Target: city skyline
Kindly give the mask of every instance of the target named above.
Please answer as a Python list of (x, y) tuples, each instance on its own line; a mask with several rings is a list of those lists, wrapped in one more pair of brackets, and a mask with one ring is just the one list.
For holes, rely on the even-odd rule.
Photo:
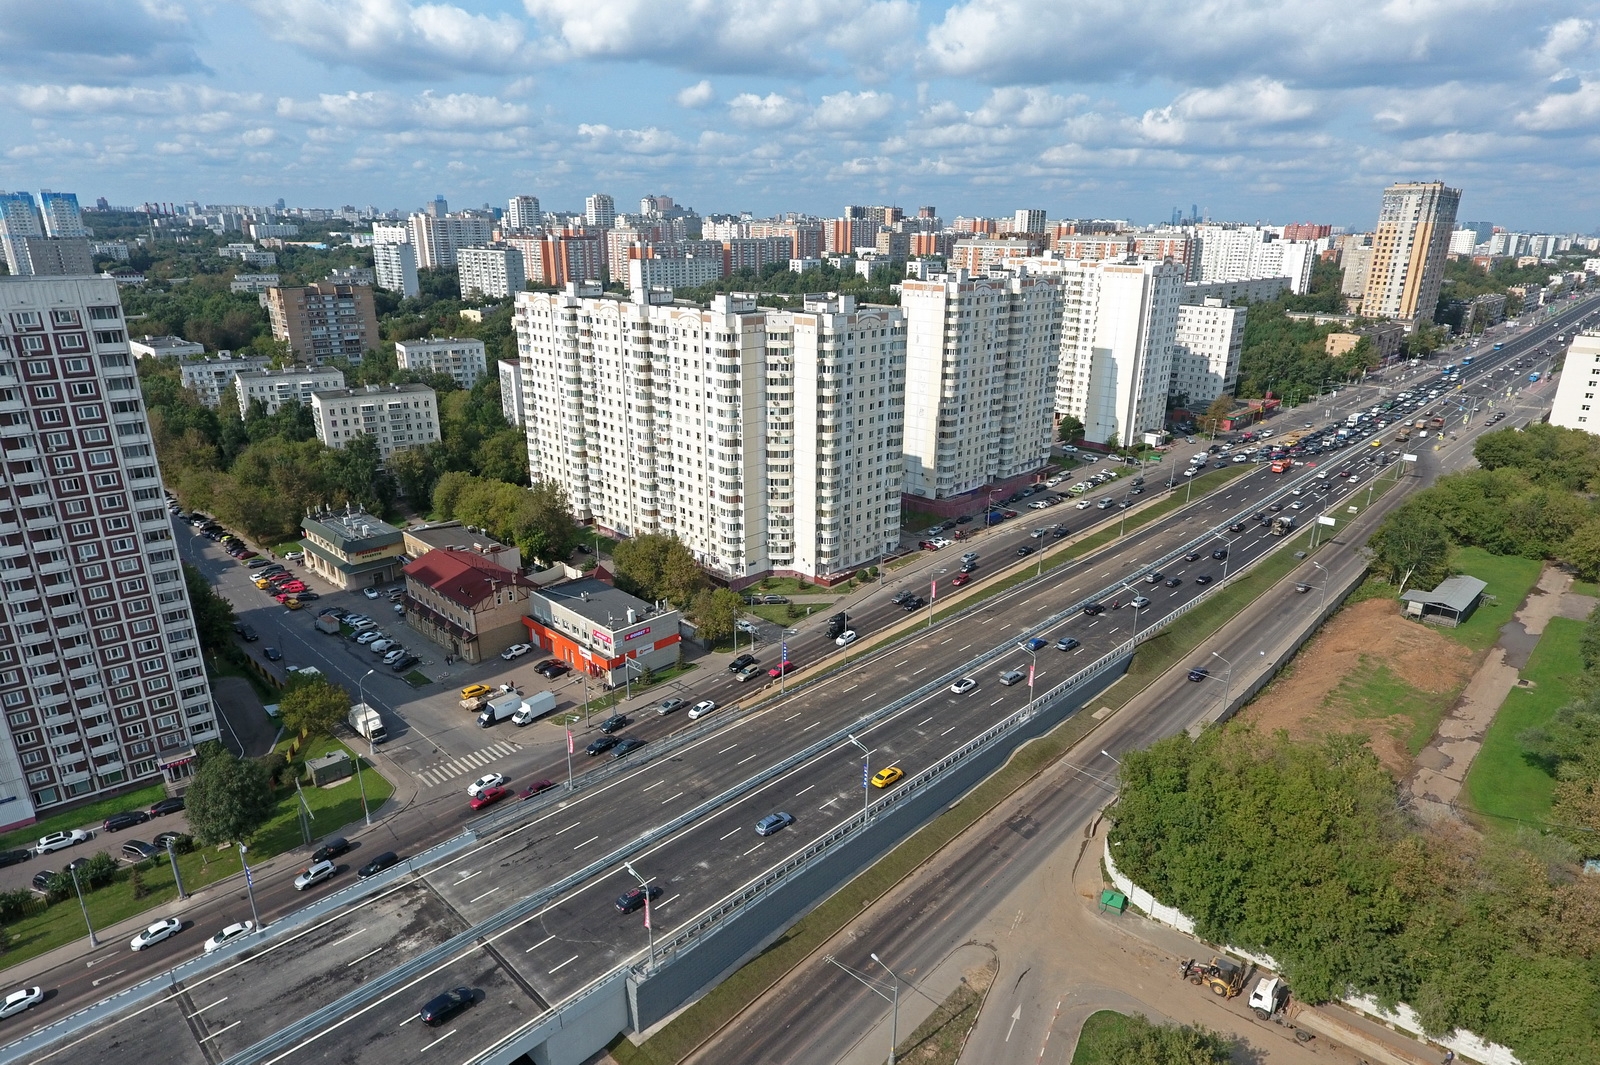
[(1600, 112), (1600, 16), (1597, 6), (1485, 4), (1467, 13), (1442, 6), (1315, 4), (1263, 11), (1239, 2), (1227, 17), (1181, 5), (1144, 5), (1136, 17), (1105, 1), (1065, 7), (1036, 0), (964, 0), (954, 3), (711, 0), (674, 13), (619, 0), (415, 4), (402, 0), (288, 0), (235, 5), (67, 0), (48, 9), (8, 2), (0, 91), (19, 120), (0, 166), (0, 188), (75, 188), (82, 202), (182, 201), (416, 207), (438, 192), (464, 207), (533, 193), (550, 209), (577, 209), (596, 191), (625, 204), (659, 191), (706, 212), (836, 212), (841, 202), (935, 203), (943, 214), (1009, 215), (1018, 205), (1041, 206), (1053, 217), (1115, 217), (1151, 223), (1196, 204), (1213, 219), (1372, 225), (1372, 192), (1394, 181), (1438, 181), (1467, 190), (1459, 215), (1520, 229), (1588, 232), (1596, 225), (1584, 178), (1597, 149), (1581, 134)]

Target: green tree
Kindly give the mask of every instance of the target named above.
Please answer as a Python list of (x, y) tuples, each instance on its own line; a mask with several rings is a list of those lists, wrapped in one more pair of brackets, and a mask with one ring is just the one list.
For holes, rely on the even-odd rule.
[(1204, 415), (1198, 420), (1197, 425), (1200, 430), (1207, 433), (1212, 433), (1218, 430), (1221, 421), (1233, 411), (1236, 401), (1232, 395), (1223, 394), (1216, 397), (1209, 405)]
[(556, 482), (538, 479), (523, 495), (511, 534), (525, 557), (555, 561), (567, 559), (583, 533), (573, 516), (570, 502), (563, 488)]
[(661, 582), (659, 586), (657, 598), (665, 599), (680, 607), (688, 607), (697, 592), (705, 584), (705, 576), (687, 546), (674, 536), (662, 560)]
[(645, 534), (619, 542), (612, 552), (613, 567), (618, 586), (629, 593), (651, 600), (665, 597), (658, 593), (662, 587), (666, 553), (674, 538), (663, 534)]
[(1413, 578), (1430, 585), (1442, 579), (1448, 571), (1451, 547), (1441, 522), (1434, 516), (1413, 503), (1409, 503), (1387, 516), (1370, 538), (1367, 545), (1372, 554), (1373, 567), (1402, 592)]
[(388, 471), (395, 481), (399, 490), (411, 507), (420, 513), (426, 514), (432, 507), (433, 494), (441, 473), (437, 460), (439, 456), (438, 445), (433, 444), (392, 454), (387, 463)]
[(351, 702), (348, 692), (322, 678), (298, 678), (291, 681), (280, 699), (280, 713), (284, 724), (291, 732), (308, 737), (333, 734), (335, 726), (348, 719)]
[(528, 482), (528, 453), (526, 436), (522, 431), (512, 428), (506, 428), (484, 437), (474, 452), (474, 467), (482, 476), (522, 486)]
[(235, 615), (231, 603), (216, 593), (207, 579), (191, 564), (183, 562), (182, 569), (196, 624), (196, 631), (204, 651), (213, 654), (230, 645)]
[(1062, 444), (1074, 444), (1083, 438), (1085, 431), (1085, 427), (1079, 419), (1069, 414), (1063, 414), (1057, 426), (1058, 438)]
[(236, 842), (246, 842), (273, 816), (275, 804), (265, 768), (257, 761), (237, 758), (231, 752), (223, 751), (202, 760), (185, 794), (187, 820), (197, 842), (207, 846)]
[(735, 630), (735, 624), (743, 610), (743, 601), (740, 595), (727, 588), (702, 589), (695, 594), (688, 614), (698, 627), (700, 637), (713, 645), (731, 637)]
[(1119, 1024), (1097, 1027), (1093, 1042), (1094, 1060), (1109, 1065), (1226, 1065), (1230, 1060), (1233, 1047), (1232, 1042), (1220, 1034), (1201, 1027), (1167, 1023), (1156, 1026), (1143, 1013), (1124, 1016)]
[(80, 881), (87, 890), (102, 888), (114, 882), (120, 869), (120, 864), (111, 854), (102, 850), (93, 855), (79, 871)]

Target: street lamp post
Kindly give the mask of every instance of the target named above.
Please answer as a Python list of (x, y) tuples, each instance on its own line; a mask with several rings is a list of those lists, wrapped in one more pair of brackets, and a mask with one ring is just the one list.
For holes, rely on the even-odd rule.
[(1222, 706), (1224, 714), (1228, 708), (1231, 695), (1231, 675), (1233, 664), (1228, 659), (1213, 650), (1212, 656), (1224, 662), (1227, 667), (1224, 682), (1224, 694)]
[(178, 866), (173, 838), (169, 836), (166, 842), (166, 848), (177, 888), (179, 899), (184, 900), (188, 898), (181, 878), (181, 874)]
[(1327, 583), (1329, 579), (1326, 569), (1321, 565), (1312, 560), (1311, 564), (1322, 573), (1323, 577), (1322, 582), (1319, 609), (1319, 616), (1325, 610), (1326, 600)]
[(241, 841), (238, 845), (241, 859), (241, 865), (246, 879), (247, 893), (249, 900), (255, 929), (258, 933), (263, 927), (259, 914), (253, 890), (253, 876), (245, 858), (249, 847)]
[(871, 953), (869, 957), (889, 974), (892, 984), (891, 1046), (888, 1065), (895, 1065), (898, 1039), (897, 1035), (898, 1021), (898, 1003), (899, 983), (897, 974), (884, 963), (876, 953)]
[(1030, 655), (1031, 662), (1028, 680), (1029, 688), (1029, 710), (1032, 711), (1034, 702), (1034, 684), (1037, 661), (1037, 653), (1025, 643), (1018, 643), (1017, 648)]
[(637, 880), (644, 895), (644, 922), (647, 933), (647, 938), (649, 954), (647, 968), (647, 972), (654, 970), (653, 930), (650, 912), (649, 881), (635, 870), (630, 862), (624, 862), (627, 872)]
[(99, 945), (87, 908), (75, 869), (70, 863), (67, 868), (71, 877), (88, 931), (90, 946), (95, 948)]
[(891, 1045), (887, 1065), (896, 1065), (898, 1014), (898, 977), (873, 953), (871, 958), (890, 973), (893, 983), (889, 986), (882, 981), (876, 980), (841, 963), (833, 955), (828, 955), (824, 960), (848, 974), (892, 1006)]
[(1222, 576), (1224, 583), (1226, 583), (1229, 564), (1231, 563), (1231, 549), (1233, 540), (1238, 538), (1237, 535), (1232, 539), (1223, 536), (1219, 533), (1214, 532), (1213, 536), (1222, 540), (1225, 546), (1225, 552), (1223, 572)]
[(865, 827), (870, 806), (870, 750), (852, 734), (847, 736), (848, 740), (863, 752), (863, 774), (862, 778), (863, 798), (863, 823)]

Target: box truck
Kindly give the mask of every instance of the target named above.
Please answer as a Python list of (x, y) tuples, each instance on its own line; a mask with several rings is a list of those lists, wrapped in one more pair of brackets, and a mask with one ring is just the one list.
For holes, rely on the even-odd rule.
[(519, 726), (525, 726), (553, 711), (556, 705), (554, 692), (542, 691), (523, 699), (520, 707), (513, 716), (513, 723)]
[(373, 743), (381, 743), (387, 739), (387, 734), (378, 711), (373, 707), (364, 703), (357, 703), (352, 706), (349, 712), (348, 720), (350, 727), (360, 735)]
[(510, 718), (521, 708), (524, 699), (515, 692), (496, 696), (488, 701), (476, 720), (479, 727), (486, 728), (500, 721)]

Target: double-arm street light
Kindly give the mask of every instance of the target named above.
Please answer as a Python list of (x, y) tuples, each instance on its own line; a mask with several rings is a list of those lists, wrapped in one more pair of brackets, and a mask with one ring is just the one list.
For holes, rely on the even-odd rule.
[(1222, 706), (1223, 713), (1227, 712), (1231, 695), (1231, 674), (1233, 666), (1232, 662), (1217, 652), (1213, 651), (1212, 656), (1224, 662), (1227, 667), (1224, 680), (1224, 690)]
[[(372, 821), (362, 774), (361, 757), (358, 751), (356, 757), (356, 772), (363, 809), (365, 824), (370, 828)], [(358, 680), (358, 702), (365, 707), (364, 690), (365, 679), (375, 673), (374, 669), (368, 671)], [(375, 750), (369, 735), (369, 756), (375, 755)]]
[(864, 827), (866, 822), (870, 805), (870, 750), (851, 733), (846, 738), (863, 753), (863, 772), (862, 777), (863, 799), (863, 821)]
[(891, 1005), (891, 1040), (888, 1058), (888, 1065), (896, 1065), (898, 1036), (898, 1001), (899, 985), (898, 976), (873, 952), (870, 958), (889, 974), (891, 980), (886, 982), (869, 976), (841, 963), (832, 955), (827, 956), (825, 960), (845, 972)]

